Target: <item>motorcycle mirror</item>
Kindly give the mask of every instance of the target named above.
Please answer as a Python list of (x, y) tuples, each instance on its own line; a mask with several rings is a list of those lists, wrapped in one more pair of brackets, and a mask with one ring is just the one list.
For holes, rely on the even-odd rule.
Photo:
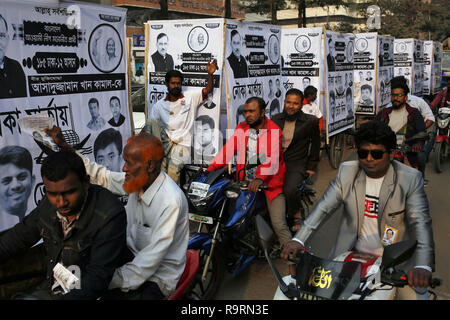
[(385, 247), (383, 253), (381, 266), (383, 270), (384, 269), (395, 266), (409, 259), (413, 254), (415, 250), (417, 244), (417, 240), (407, 240), (405, 241), (399, 242)]
[(269, 250), (274, 234), (272, 230), (266, 221), (260, 215), (256, 215), (255, 222), (256, 220), (256, 226), (259, 237), (261, 244), (265, 250)]
[(266, 160), (266, 155), (265, 153), (261, 153), (253, 156), (249, 159), (247, 164), (245, 168), (247, 170), (255, 167), (265, 162)]

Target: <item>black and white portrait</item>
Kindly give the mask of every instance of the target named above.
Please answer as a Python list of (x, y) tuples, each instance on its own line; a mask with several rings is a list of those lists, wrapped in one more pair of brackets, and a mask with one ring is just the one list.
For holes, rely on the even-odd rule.
[(0, 231), (10, 228), (23, 219), (27, 213), (28, 207), (28, 200), (33, 188), (35, 181), (35, 177), (33, 174), (33, 163), (31, 154), (28, 150), (20, 146), (7, 146), (0, 149)]
[(190, 49), (195, 52), (200, 52), (204, 50), (208, 44), (209, 42), (209, 37), (208, 33), (203, 27), (197, 26), (192, 29), (189, 33), (187, 42)]
[(152, 61), (156, 72), (166, 72), (174, 69), (174, 61), (172, 56), (168, 52), (169, 39), (166, 33), (159, 33), (156, 39), (156, 47), (157, 49), (151, 56)]
[(101, 132), (97, 137), (94, 142), (94, 147), (93, 145), (95, 161), (99, 164), (105, 166), (108, 170), (117, 172), (121, 172), (122, 137), (120, 132), (112, 128), (110, 128)]
[(125, 119), (124, 115), (122, 114), (121, 113), (121, 106), (120, 99), (116, 96), (114, 96), (110, 98), (110, 103), (109, 101), (110, 109), (112, 114), (112, 118), (108, 121), (109, 124), (114, 127), (118, 127), (122, 125), (124, 123)]
[(102, 72), (107, 73), (112, 72), (120, 65), (123, 53), (123, 47), (117, 30), (112, 26), (108, 24), (103, 24), (96, 27), (92, 33), (89, 42), (89, 53), (94, 66)]
[[(0, 99), (11, 98), (26, 97), (27, 93), (26, 78), (23, 69), (19, 62), (7, 56), (6, 55), (10, 38), (9, 33), (10, 29), (4, 17), (0, 14)], [(14, 53), (12, 54), (15, 56), (18, 54)]]
[(102, 116), (100, 114), (100, 108), (98, 100), (95, 98), (91, 98), (88, 102), (88, 107), (91, 118), (87, 125), (87, 126), (90, 130), (97, 131), (101, 129), (105, 126), (106, 122)]
[(234, 78), (244, 78), (248, 77), (248, 73), (247, 64), (244, 57), (241, 52), (242, 41), (241, 36), (237, 30), (232, 30), (230, 33), (230, 41), (231, 53), (227, 59), (230, 66), (233, 71)]

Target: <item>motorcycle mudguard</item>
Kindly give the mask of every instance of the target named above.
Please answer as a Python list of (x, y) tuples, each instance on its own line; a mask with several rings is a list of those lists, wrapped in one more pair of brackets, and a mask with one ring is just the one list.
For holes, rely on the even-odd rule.
[(210, 234), (206, 233), (202, 233), (194, 232), (196, 233), (191, 233), (189, 236), (188, 245), (188, 249), (194, 249), (196, 250), (203, 249), (208, 256), (211, 248), (212, 241), (212, 237)]
[(437, 135), (435, 139), (435, 143), (436, 143), (440, 142), (445, 141), (448, 145), (450, 142), (449, 136), (445, 135)]

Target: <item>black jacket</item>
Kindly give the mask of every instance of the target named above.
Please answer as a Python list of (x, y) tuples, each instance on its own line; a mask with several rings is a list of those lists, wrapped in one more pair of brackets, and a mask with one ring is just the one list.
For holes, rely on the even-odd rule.
[(19, 223), (9, 230), (3, 233), (0, 238), (0, 262), (5, 261), (9, 258), (25, 251), (41, 239), (46, 250), (47, 272), (46, 282), (49, 292), (53, 282), (53, 268), (59, 261), (66, 267), (73, 265), (79, 266), (81, 273), (81, 288), (72, 290), (61, 298), (66, 299), (96, 299), (107, 289), (116, 268), (121, 266), (121, 258), (126, 246), (126, 231), (127, 221), (125, 209), (117, 197), (103, 187), (91, 184), (89, 187), (87, 200), (78, 221), (65, 239), (62, 231), (62, 227), (55, 210), (46, 197), (40, 203), (34, 210)]
[[(316, 117), (305, 113), (300, 110), (297, 116), (293, 138), (288, 148), (284, 151), (283, 155), (287, 170), (287, 175), (289, 170), (294, 168), (304, 173), (305, 170), (311, 170), (315, 171), (319, 162), (320, 142), (319, 119)], [(286, 118), (284, 111), (272, 117), (272, 119), (283, 131)]]

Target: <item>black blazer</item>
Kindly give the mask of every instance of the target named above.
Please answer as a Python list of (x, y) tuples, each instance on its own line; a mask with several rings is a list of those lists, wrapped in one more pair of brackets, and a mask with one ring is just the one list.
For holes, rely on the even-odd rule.
[[(320, 140), (319, 119), (312, 115), (306, 114), (300, 110), (298, 113), (295, 126), (293, 139), (288, 147), (283, 154), (287, 169), (288, 170), (299, 170), (303, 173), (307, 170), (311, 170), (315, 171), (319, 162), (320, 144)], [(283, 130), (286, 118), (285, 114), (282, 112), (272, 117), (272, 120)]]

